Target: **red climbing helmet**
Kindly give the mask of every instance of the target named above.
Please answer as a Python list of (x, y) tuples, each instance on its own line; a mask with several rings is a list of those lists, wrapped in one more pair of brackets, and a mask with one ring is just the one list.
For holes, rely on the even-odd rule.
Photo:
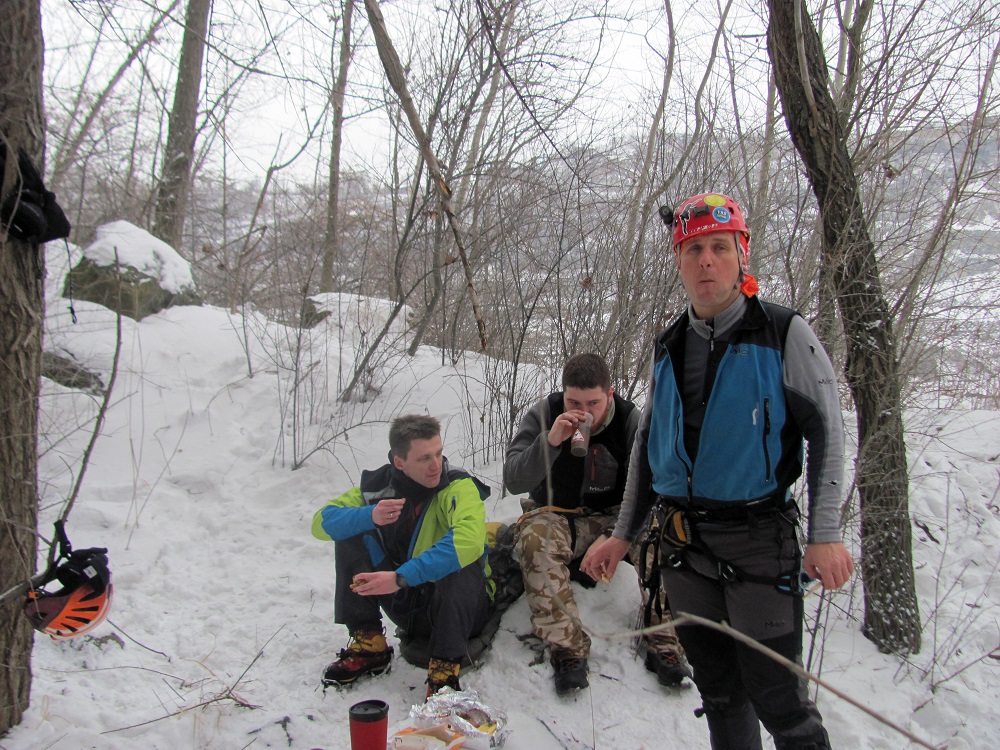
[(703, 233), (722, 231), (741, 232), (744, 239), (742, 244), (749, 244), (750, 233), (739, 205), (731, 197), (716, 193), (703, 193), (685, 199), (673, 210), (665, 206), (660, 208), (660, 215), (668, 227), (672, 227), (674, 250), (685, 240)]
[(757, 293), (756, 279), (748, 274), (750, 232), (740, 207), (732, 197), (717, 193), (701, 193), (682, 200), (675, 209), (665, 206), (659, 207), (659, 214), (665, 225), (672, 230), (672, 247), (675, 254), (679, 252), (679, 248), (682, 242), (700, 234), (723, 231), (734, 232), (740, 257), (741, 279), (741, 290), (747, 297)]
[[(90, 632), (106, 618), (111, 606), (113, 592), (106, 548), (91, 548), (73, 551), (60, 521), (55, 526), (60, 545), (60, 555), (49, 567), (35, 588), (29, 590), (23, 610), (35, 629), (59, 641)], [(54, 581), (62, 585), (60, 589), (52, 592), (45, 590), (45, 586)]]

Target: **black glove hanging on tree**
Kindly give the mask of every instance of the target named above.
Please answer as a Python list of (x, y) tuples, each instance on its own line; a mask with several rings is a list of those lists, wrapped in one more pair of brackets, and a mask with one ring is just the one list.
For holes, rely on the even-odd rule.
[[(71, 229), (68, 219), (56, 200), (56, 195), (46, 189), (39, 173), (23, 148), (18, 148), (18, 174), (13, 190), (0, 202), (0, 228), (15, 239), (37, 245), (49, 241), (68, 237)], [(0, 177), (4, 172), (8, 150), (6, 142), (0, 139)]]

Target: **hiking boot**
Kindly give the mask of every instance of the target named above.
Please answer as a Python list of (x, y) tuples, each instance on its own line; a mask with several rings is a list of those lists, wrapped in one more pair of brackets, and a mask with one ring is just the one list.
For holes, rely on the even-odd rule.
[(425, 700), (435, 694), (443, 687), (448, 687), (456, 691), (460, 691), (459, 674), (461, 665), (461, 661), (448, 661), (430, 657), (428, 665), (428, 676), (426, 682), (428, 686)]
[(645, 665), (647, 670), (656, 674), (659, 684), (668, 687), (679, 687), (685, 678), (692, 678), (692, 672), (683, 655), (675, 651), (665, 651), (659, 652), (647, 651)]
[(565, 652), (553, 651), (551, 661), (554, 671), (554, 681), (557, 695), (564, 696), (585, 688), (589, 687), (588, 674), (588, 662), (586, 658), (574, 656)]
[(346, 649), (340, 651), (337, 660), (327, 666), (322, 679), (323, 685), (348, 685), (365, 675), (379, 675), (389, 670), (394, 651), (387, 644), (382, 630), (360, 630), (351, 632), (351, 641)]

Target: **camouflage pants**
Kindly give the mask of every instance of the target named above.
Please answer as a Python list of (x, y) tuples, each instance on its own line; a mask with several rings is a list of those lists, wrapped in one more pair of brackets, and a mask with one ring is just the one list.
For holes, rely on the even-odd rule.
[[(553, 649), (561, 650), (573, 656), (588, 658), (592, 640), (584, 631), (570, 581), (570, 563), (583, 557), (590, 545), (607, 529), (613, 526), (615, 517), (603, 515), (564, 514), (542, 508), (525, 514), (519, 519), (515, 531), (514, 553), (521, 567), (533, 632)], [(646, 648), (654, 653), (681, 652), (674, 630), (670, 627), (643, 637)], [(652, 606), (651, 625), (658, 625), (671, 619), (661, 588), (660, 616)], [(629, 552), (630, 559), (638, 561), (642, 546), (640, 540), (633, 544)], [(652, 563), (653, 550), (649, 549), (645, 568), (658, 575), (659, 571)], [(648, 593), (639, 579), (643, 609), (647, 603)], [(575, 540), (570, 524), (575, 528)]]

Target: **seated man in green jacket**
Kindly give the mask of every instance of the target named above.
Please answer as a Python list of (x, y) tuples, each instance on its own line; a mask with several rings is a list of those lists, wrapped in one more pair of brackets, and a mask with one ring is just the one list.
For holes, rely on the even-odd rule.
[(423, 415), (405, 415), (393, 420), (389, 433), (391, 462), (374, 471), (363, 471), (360, 485), (332, 500), (315, 514), (311, 528), (315, 538), (336, 541), (335, 622), (347, 626), (352, 641), (326, 669), (323, 678), (324, 685), (348, 685), (361, 676), (381, 674), (389, 669), (394, 650), (386, 644), (381, 611), (410, 635), (429, 639), (428, 697), (445, 685), (459, 690), (459, 672), (469, 638), (478, 634), (490, 616), (491, 600), (488, 578), (484, 500), (491, 490), (462, 469), (451, 468), (444, 457), (438, 419)]

